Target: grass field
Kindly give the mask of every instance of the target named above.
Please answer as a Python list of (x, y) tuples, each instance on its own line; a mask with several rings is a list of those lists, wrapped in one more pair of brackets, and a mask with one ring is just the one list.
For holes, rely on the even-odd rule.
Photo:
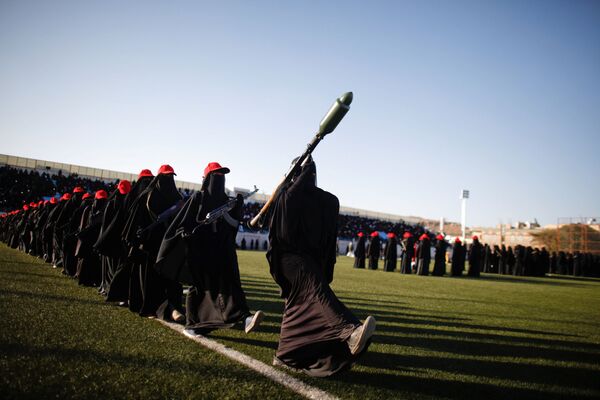
[[(370, 314), (377, 318), (378, 328), (369, 351), (352, 370), (329, 379), (316, 379), (294, 374), (298, 378), (342, 398), (377, 399), (408, 398), (530, 398), (551, 399), (600, 397), (600, 281), (588, 279), (552, 278), (526, 278), (484, 275), (480, 279), (407, 276), (396, 273), (351, 269), (351, 259), (339, 257), (333, 287), (337, 294), (361, 319)], [(294, 393), (223, 357), (207, 350), (154, 321), (138, 317), (127, 310), (104, 303), (95, 290), (82, 287), (36, 259), (0, 245), (0, 398), (178, 398), (298, 398)], [(276, 347), (283, 304), (268, 271), (263, 252), (239, 252), (242, 280), (252, 309), (262, 308), (268, 315), (259, 333), (247, 335), (240, 329), (215, 332), (211, 338), (267, 363), (271, 362)]]

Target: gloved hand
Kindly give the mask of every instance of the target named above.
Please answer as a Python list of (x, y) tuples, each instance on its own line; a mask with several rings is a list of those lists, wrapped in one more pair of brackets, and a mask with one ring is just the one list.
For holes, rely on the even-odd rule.
[(243, 214), (243, 210), (244, 200), (242, 195), (241, 194), (237, 194), (236, 199), (236, 203), (234, 207), (229, 211), (229, 215), (233, 218), (239, 221), (241, 221)]

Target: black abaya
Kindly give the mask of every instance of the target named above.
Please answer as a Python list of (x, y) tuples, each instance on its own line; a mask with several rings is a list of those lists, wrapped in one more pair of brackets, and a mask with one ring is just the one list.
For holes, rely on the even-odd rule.
[(351, 354), (347, 341), (360, 322), (338, 299), (329, 286), (333, 278), (333, 271), (336, 260), (336, 242), (339, 202), (335, 196), (316, 187), (314, 181), (315, 167), (312, 163), (305, 167), (298, 177), (279, 192), (274, 202), (269, 237), (270, 246), (267, 255), (272, 276), (280, 287), (285, 303), (279, 344), (276, 354), (277, 359), (291, 367), (299, 369), (312, 376), (328, 376), (350, 367), (358, 355)]
[[(226, 203), (229, 199), (224, 192), (224, 175), (209, 174), (203, 185), (203, 190), (194, 194), (186, 203), (175, 218), (166, 233), (160, 249), (157, 261), (157, 267), (163, 275), (175, 280), (192, 285), (186, 298), (186, 328), (202, 335), (216, 329), (229, 328), (239, 322), (243, 322), (250, 314), (241, 282), (235, 244), (238, 222), (241, 218), (243, 201), (240, 197), (237, 204), (226, 216), (208, 225), (203, 225), (195, 230), (194, 234), (189, 235), (199, 224), (206, 217), (207, 213)], [(223, 187), (219, 184), (223, 178)], [(181, 236), (184, 231), (187, 236)]]

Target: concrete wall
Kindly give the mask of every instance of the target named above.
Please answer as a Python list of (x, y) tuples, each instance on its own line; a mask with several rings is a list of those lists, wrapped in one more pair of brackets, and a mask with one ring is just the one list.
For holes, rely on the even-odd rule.
[(540, 230), (538, 229), (521, 229), (505, 230), (503, 234), (504, 238), (504, 243), (501, 242), (501, 231), (497, 229), (473, 229), (470, 235), (477, 235), (481, 243), (492, 245), (503, 245), (515, 247), (518, 244), (525, 246), (531, 246), (533, 247), (538, 246), (534, 243), (534, 239), (531, 234)]
[[(132, 181), (137, 180), (137, 174), (96, 168), (70, 164), (60, 163), (51, 161), (26, 158), (0, 154), (0, 165), (7, 165), (15, 168), (24, 169), (28, 169), (55, 174), (60, 170), (64, 175), (75, 174), (81, 177), (95, 179), (99, 179), (107, 182), (111, 182), (124, 179)], [(177, 187), (183, 189), (196, 190), (200, 190), (201, 184), (197, 183), (175, 180)]]

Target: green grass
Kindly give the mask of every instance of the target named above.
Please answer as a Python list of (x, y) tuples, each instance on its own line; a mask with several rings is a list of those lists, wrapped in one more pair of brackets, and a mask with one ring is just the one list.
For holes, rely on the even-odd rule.
[[(352, 370), (328, 379), (317, 379), (295, 374), (304, 381), (344, 398), (375, 399), (408, 398), (530, 398), (551, 399), (600, 397), (600, 281), (591, 279), (529, 278), (483, 275), (481, 279), (412, 276), (351, 268), (351, 259), (339, 257), (333, 287), (340, 298), (362, 319), (370, 314), (376, 316), (378, 327), (369, 351)], [(17, 398), (33, 397), (40, 398), (283, 398), (294, 397), (293, 393), (228, 360), (205, 349), (154, 321), (140, 318), (123, 309), (105, 304), (93, 289), (77, 287), (76, 283), (33, 258), (0, 246), (0, 397)], [(264, 309), (267, 315), (261, 332), (246, 335), (239, 329), (217, 331), (211, 336), (216, 340), (270, 364), (276, 348), (283, 303), (269, 274), (263, 252), (238, 252), (243, 283), (251, 309)]]

